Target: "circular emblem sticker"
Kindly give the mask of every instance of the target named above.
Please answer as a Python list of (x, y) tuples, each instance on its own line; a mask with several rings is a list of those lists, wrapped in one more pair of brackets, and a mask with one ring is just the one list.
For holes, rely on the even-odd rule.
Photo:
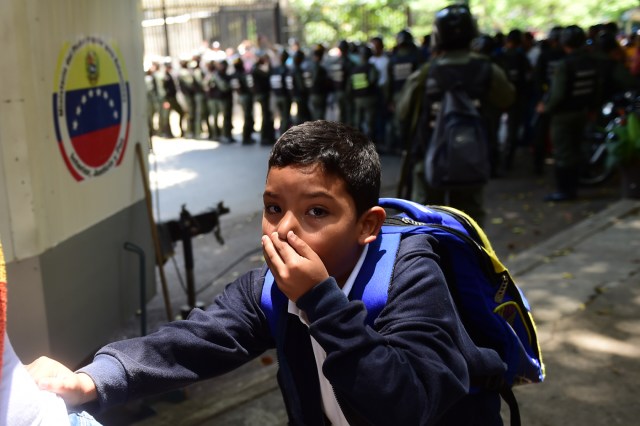
[(77, 181), (100, 176), (118, 166), (122, 161), (129, 135), (130, 115), (130, 99), (129, 84), (123, 63), (115, 49), (99, 37), (86, 37), (72, 44), (66, 44), (60, 53), (55, 80), (56, 85), (53, 95), (53, 109), (56, 138), (62, 155), (68, 169)]

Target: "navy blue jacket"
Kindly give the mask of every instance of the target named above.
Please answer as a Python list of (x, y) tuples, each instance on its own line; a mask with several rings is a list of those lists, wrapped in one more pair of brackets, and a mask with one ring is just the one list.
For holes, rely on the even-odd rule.
[[(505, 367), (495, 351), (477, 348), (470, 340), (459, 319), (432, 246), (437, 243), (428, 235), (411, 235), (401, 242), (389, 290), (388, 302), (371, 328), (365, 324), (366, 310), (362, 302), (348, 300), (332, 277), (323, 281), (299, 299), (297, 304), (308, 316), (310, 327), (304, 326), (297, 316), (287, 315), (286, 331), (278, 346), (279, 368), (278, 379), (292, 425), (325, 425), (314, 358), (309, 337), (313, 336), (328, 354), (322, 370), (332, 385), (341, 408), (350, 424), (403, 425), (500, 425), (500, 396), (494, 392), (482, 392), (468, 395), (471, 381), (502, 374)], [(172, 322), (150, 335), (107, 345), (97, 353), (93, 363), (81, 370), (91, 376), (96, 383), (101, 407), (182, 386), (232, 370), (276, 345), (259, 302), (266, 269), (250, 271), (229, 285), (206, 310), (195, 309), (186, 320)]]

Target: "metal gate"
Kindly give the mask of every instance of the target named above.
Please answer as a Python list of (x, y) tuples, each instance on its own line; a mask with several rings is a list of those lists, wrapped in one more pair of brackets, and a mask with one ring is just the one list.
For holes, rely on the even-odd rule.
[(272, 43), (281, 43), (285, 36), (285, 28), (281, 25), (283, 21), (278, 0), (243, 1), (239, 0), (230, 1), (220, 0), (193, 0), (186, 2), (182, 0), (142, 0), (143, 14), (143, 31), (146, 57), (190, 55), (215, 41), (219, 42), (221, 48), (236, 47), (245, 40), (257, 40), (259, 35)]

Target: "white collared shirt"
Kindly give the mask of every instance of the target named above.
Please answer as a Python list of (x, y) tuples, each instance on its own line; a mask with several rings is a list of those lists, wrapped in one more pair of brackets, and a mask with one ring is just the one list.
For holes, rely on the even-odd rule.
[[(311, 336), (310, 336), (316, 363), (320, 386), (323, 407), (325, 414), (330, 421), (332, 426), (348, 426), (349, 424), (343, 414), (335, 396), (332, 386), (322, 372), (322, 366), (326, 358), (326, 353), (317, 341)], [(358, 261), (347, 280), (342, 288), (343, 293), (348, 296), (364, 261), (369, 245), (365, 245)], [(298, 316), (303, 323), (308, 326), (309, 324), (306, 314), (297, 307), (293, 302), (289, 300), (288, 305), (288, 312)]]

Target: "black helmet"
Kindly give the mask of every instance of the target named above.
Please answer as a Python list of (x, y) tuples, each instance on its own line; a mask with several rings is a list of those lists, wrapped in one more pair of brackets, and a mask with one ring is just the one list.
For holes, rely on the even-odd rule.
[(583, 46), (586, 42), (586, 35), (583, 29), (576, 25), (570, 25), (562, 30), (560, 37), (560, 43), (563, 47), (567, 47), (575, 49)]
[(460, 4), (448, 6), (436, 13), (432, 35), (432, 42), (435, 47), (440, 50), (449, 50), (469, 48), (471, 41), (476, 37), (478, 32), (476, 23), (467, 5)]
[(597, 36), (596, 41), (596, 45), (598, 49), (605, 53), (609, 53), (617, 49), (619, 45), (616, 39), (615, 35), (610, 32), (606, 31), (600, 31)]
[(512, 29), (507, 35), (506, 40), (517, 46), (521, 46), (523, 39), (523, 34), (521, 30), (517, 29)]
[(344, 54), (346, 54), (347, 53), (349, 49), (349, 45), (348, 41), (343, 39), (338, 43), (338, 47), (340, 51)]
[(397, 45), (401, 45), (410, 44), (414, 42), (413, 35), (406, 29), (402, 29), (404, 30), (399, 31), (397, 35), (396, 36), (396, 41)]
[(359, 54), (361, 58), (363, 58), (367, 63), (370, 58), (371, 58), (373, 54), (372, 50), (369, 46), (362, 44), (364, 45), (359, 46), (358, 51)]
[(555, 26), (551, 28), (547, 37), (549, 41), (559, 42), (560, 40), (560, 36), (563, 29), (561, 26)]
[(286, 49), (282, 49), (280, 52), (280, 60), (282, 64), (286, 63), (290, 56), (288, 51)]
[(306, 57), (305, 53), (301, 50), (297, 50), (293, 55), (293, 59), (294, 63), (299, 65), (300, 64), (304, 61)]
[(471, 43), (471, 50), (475, 52), (490, 56), (493, 52), (495, 48), (494, 38), (487, 34), (483, 34), (479, 36), (474, 38)]

